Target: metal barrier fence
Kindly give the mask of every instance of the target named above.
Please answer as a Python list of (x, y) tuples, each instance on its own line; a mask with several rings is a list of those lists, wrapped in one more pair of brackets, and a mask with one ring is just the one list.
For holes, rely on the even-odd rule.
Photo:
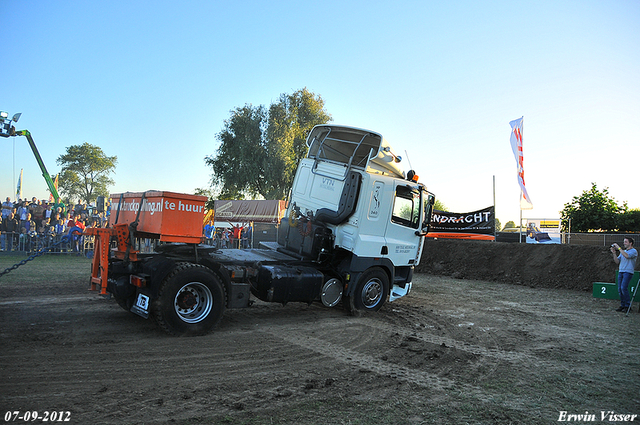
[(20, 234), (3, 232), (0, 236), (1, 250), (5, 253), (22, 253), (28, 255), (46, 248), (55, 247), (48, 253), (57, 254), (79, 254), (88, 256), (92, 255), (94, 247), (94, 236), (74, 236), (69, 242), (61, 242), (63, 237), (67, 234), (49, 235), (43, 235), (39, 234), (31, 235), (24, 233)]
[(563, 244), (580, 245), (598, 245), (607, 247), (614, 243), (618, 243), (621, 247), (624, 239), (624, 238), (629, 237), (633, 238), (635, 242), (633, 246), (640, 246), (640, 233), (621, 233), (615, 234), (593, 233), (565, 233), (561, 235)]
[[(3, 233), (0, 237), (2, 240), (2, 252), (28, 255), (45, 248), (56, 246), (48, 253), (57, 254), (70, 254), (83, 255), (89, 257), (93, 256), (94, 244), (94, 236), (85, 235), (74, 238), (69, 242), (61, 242), (63, 235), (31, 235), (23, 234)], [(201, 244), (211, 245), (217, 248), (237, 248), (246, 249), (252, 247), (252, 241), (240, 239), (231, 238), (227, 241), (221, 241), (219, 238), (209, 239), (202, 237)], [(132, 248), (142, 253), (152, 253), (158, 245), (162, 245), (165, 243), (156, 239), (138, 238), (134, 238)], [(116, 248), (116, 244), (113, 240), (111, 248)]]
[[(618, 243), (621, 247), (625, 237), (632, 237), (635, 242), (635, 247), (640, 246), (640, 233), (561, 233), (560, 238), (562, 244), (579, 245), (603, 246), (607, 247), (614, 243)], [(523, 231), (520, 235), (518, 232), (498, 232), (496, 239), (499, 242), (524, 243), (531, 241)]]

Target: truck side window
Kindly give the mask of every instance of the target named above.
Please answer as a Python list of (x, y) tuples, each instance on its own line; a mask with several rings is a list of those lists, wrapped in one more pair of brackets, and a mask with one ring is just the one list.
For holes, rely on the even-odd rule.
[(396, 187), (396, 195), (394, 201), (394, 205), (391, 219), (394, 223), (417, 229), (419, 226), (420, 204), (420, 199), (419, 194), (407, 187), (401, 186)]

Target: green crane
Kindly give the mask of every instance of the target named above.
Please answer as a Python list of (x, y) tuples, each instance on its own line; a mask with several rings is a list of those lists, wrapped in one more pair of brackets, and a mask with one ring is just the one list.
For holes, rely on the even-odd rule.
[(54, 200), (57, 202), (59, 195), (52, 179), (48, 172), (44, 163), (39, 153), (31, 134), (28, 130), (24, 130), (16, 131), (14, 126), (10, 123), (17, 122), (21, 115), (21, 113), (17, 113), (10, 119), (8, 119), (8, 113), (4, 112), (0, 112), (0, 119), (2, 120), (2, 124), (0, 128), (0, 136), (4, 137), (21, 136), (26, 136), (32, 151), (41, 170), (43, 176), (52, 195)]

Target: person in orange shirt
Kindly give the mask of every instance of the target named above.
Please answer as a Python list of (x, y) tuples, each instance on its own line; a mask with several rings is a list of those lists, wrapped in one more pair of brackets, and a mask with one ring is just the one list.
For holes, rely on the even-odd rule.
[(240, 247), (240, 243), (242, 228), (241, 226), (233, 226), (233, 233), (232, 248), (238, 248)]

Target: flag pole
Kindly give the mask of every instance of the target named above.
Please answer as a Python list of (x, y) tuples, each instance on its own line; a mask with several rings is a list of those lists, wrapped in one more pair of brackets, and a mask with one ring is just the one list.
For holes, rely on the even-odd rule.
[(519, 234), (519, 243), (522, 243), (522, 205), (520, 199), (522, 196), (522, 191), (519, 197), (520, 211)]
[(495, 181), (495, 175), (493, 175), (493, 197), (494, 217), (494, 242), (497, 237), (497, 232), (496, 223), (497, 215), (495, 205), (496, 207), (496, 200)]
[[(13, 138), (13, 170), (12, 174), (13, 182), (13, 187), (16, 187), (15, 172), (15, 138)], [(14, 199), (17, 203), (17, 199), (14, 198)]]

